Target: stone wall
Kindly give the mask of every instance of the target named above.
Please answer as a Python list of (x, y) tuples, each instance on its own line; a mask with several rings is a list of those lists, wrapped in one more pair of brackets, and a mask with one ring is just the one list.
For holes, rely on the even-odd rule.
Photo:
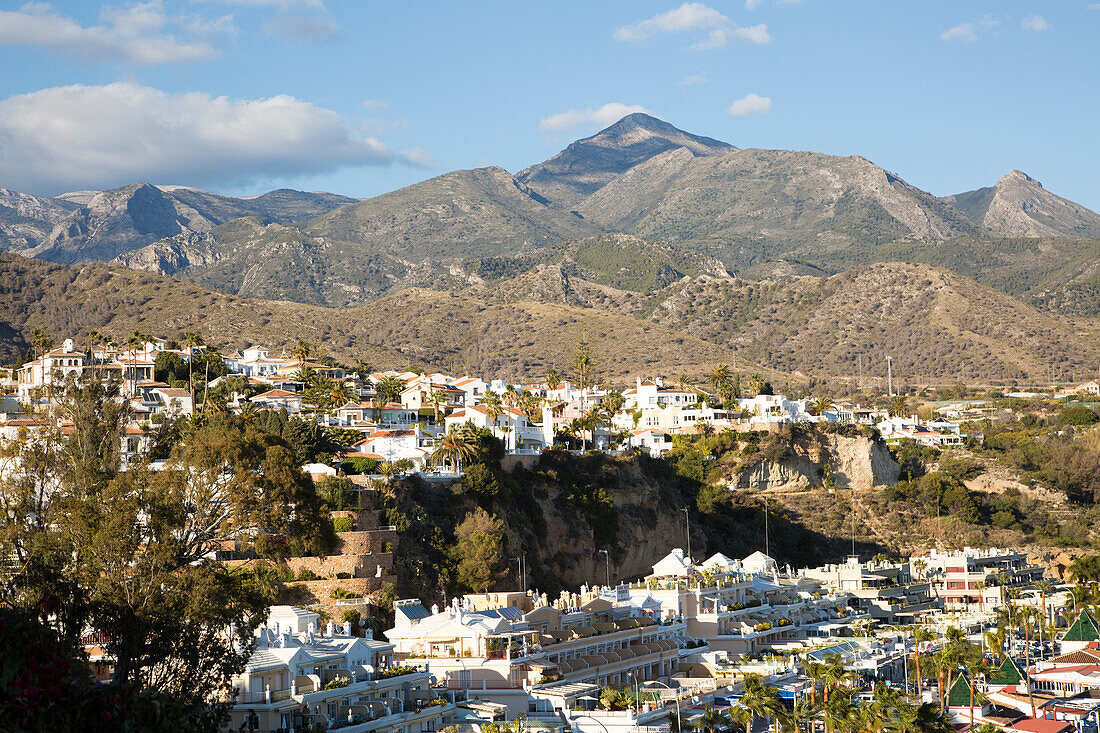
[(359, 531), (370, 531), (377, 530), (381, 524), (382, 519), (381, 516), (382, 512), (378, 510), (344, 510), (331, 512), (333, 519), (340, 517), (347, 517), (353, 520), (354, 524), (354, 530)]
[(364, 531), (342, 532), (337, 534), (337, 544), (336, 549), (339, 554), (355, 555), (370, 554), (378, 554), (386, 552), (386, 542), (395, 547), (397, 542), (397, 532), (390, 530), (380, 530), (376, 531)]
[(335, 578), (338, 573), (348, 573), (353, 578), (377, 577), (379, 566), (383, 576), (393, 568), (393, 553), (377, 553), (345, 554), (322, 557), (300, 557), (287, 559), (287, 565), (298, 575), (304, 568), (323, 578)]
[(333, 604), (331, 594), (337, 587), (358, 596), (366, 596), (380, 589), (383, 582), (388, 580), (385, 576), (378, 578), (331, 579), (311, 581), (303, 581), (287, 584), (283, 589), (281, 600), (289, 603), (302, 605), (323, 604)]

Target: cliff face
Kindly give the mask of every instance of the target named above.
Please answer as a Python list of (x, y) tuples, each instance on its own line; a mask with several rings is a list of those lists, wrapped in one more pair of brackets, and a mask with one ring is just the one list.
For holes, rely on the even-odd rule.
[(762, 460), (736, 474), (729, 483), (731, 489), (759, 491), (797, 491), (823, 485), (823, 467), (828, 464), (834, 484), (840, 488), (865, 489), (896, 483), (901, 470), (883, 443), (864, 436), (854, 437), (833, 434), (822, 436), (820, 444), (806, 446), (795, 444), (787, 454), (777, 461)]
[[(685, 521), (679, 507), (662, 499), (662, 490), (658, 480), (643, 470), (637, 459), (620, 459), (609, 463), (592, 479), (597, 485), (606, 486), (618, 516), (618, 528), (615, 545), (610, 554), (611, 579), (644, 576), (651, 572), (653, 564), (675, 547), (686, 547)], [(541, 535), (527, 538), (525, 544), (533, 544), (538, 556), (528, 558), (529, 566), (534, 567), (536, 562), (544, 568), (551, 569), (565, 587), (576, 587), (583, 583), (605, 583), (607, 570), (596, 533), (583, 516), (567, 499), (568, 488), (547, 485), (545, 493), (536, 491), (537, 501), (546, 522), (546, 530)], [(701, 550), (704, 540), (697, 538), (694, 550)], [(517, 537), (509, 546), (519, 546), (524, 539)]]

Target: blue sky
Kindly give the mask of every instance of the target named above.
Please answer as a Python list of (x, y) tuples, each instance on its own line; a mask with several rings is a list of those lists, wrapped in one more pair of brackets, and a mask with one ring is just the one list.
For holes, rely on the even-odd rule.
[(166, 0), (146, 3), (0, 3), (0, 68), (19, 71), (0, 75), (0, 186), (44, 194), (148, 180), (247, 194), (283, 186), (369, 197), (453, 169), (498, 164), (513, 172), (551, 156), (573, 139), (593, 133), (623, 109), (642, 108), (684, 129), (746, 147), (805, 149), (840, 155), (860, 154), (939, 196), (990, 184), (1012, 167), (1027, 171), (1054, 192), (1100, 210), (1100, 149), (1095, 140), (1100, 107), (1100, 4), (1094, 0), (954, 2), (863, 0), (741, 0), (737, 2), (369, 2), (362, 0)]

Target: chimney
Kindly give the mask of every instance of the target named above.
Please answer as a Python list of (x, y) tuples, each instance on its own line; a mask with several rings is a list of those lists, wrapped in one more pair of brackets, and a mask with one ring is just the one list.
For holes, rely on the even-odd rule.
[(326, 626), (325, 636), (330, 638), (335, 636), (335, 626), (333, 622), (329, 621)]
[(351, 622), (345, 620), (343, 623), (343, 636), (351, 636), (352, 634), (351, 626)]

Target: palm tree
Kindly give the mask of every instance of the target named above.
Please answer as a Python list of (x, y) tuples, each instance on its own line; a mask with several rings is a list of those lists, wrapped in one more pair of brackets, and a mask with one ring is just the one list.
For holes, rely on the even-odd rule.
[(766, 719), (778, 718), (784, 714), (785, 710), (776, 689), (772, 687), (765, 686), (760, 675), (755, 673), (747, 673), (744, 678), (743, 683), (744, 693), (740, 700), (740, 705), (750, 712), (751, 716), (750, 722), (754, 723), (757, 717)]
[(447, 395), (441, 390), (435, 389), (430, 392), (428, 396), (428, 402), (432, 405), (434, 414), (434, 422), (438, 425), (440, 416), (440, 405), (447, 401)]
[(337, 381), (332, 379), (329, 388), (329, 395), (331, 400), (331, 404), (334, 409), (354, 400), (358, 396), (344, 380)]
[(88, 352), (88, 360), (90, 364), (94, 362), (93, 354), (95, 346), (99, 343), (103, 336), (97, 329), (90, 329), (88, 335), (88, 343), (89, 347)]
[(502, 396), (502, 400), (506, 405), (514, 407), (518, 404), (523, 394), (522, 390), (518, 390), (514, 385), (508, 384), (505, 388)]
[(485, 412), (490, 421), (494, 433), (498, 428), (498, 419), (504, 412), (504, 405), (500, 396), (494, 391), (490, 389), (484, 393), (481, 404), (485, 408)]
[(194, 347), (204, 346), (204, 340), (200, 334), (193, 332), (186, 332), (184, 336), (185, 344), (188, 348), (188, 353), (189, 393), (194, 399), (193, 380), (193, 364), (195, 356)]
[(889, 414), (894, 417), (906, 417), (909, 413), (909, 406), (906, 397), (903, 395), (897, 395), (892, 400), (889, 407)]
[(917, 678), (917, 694), (919, 698), (922, 693), (923, 683), (923, 679), (920, 667), (920, 644), (930, 642), (935, 639), (935, 635), (931, 629), (919, 626), (914, 626), (912, 630), (914, 645), (914, 656), (915, 670)]
[(455, 473), (461, 473), (463, 460), (471, 458), (474, 454), (474, 446), (468, 441), (463, 433), (458, 428), (453, 428), (438, 439), (437, 447), (431, 455), (431, 460), (449, 461)]
[(707, 706), (698, 723), (699, 728), (705, 733), (719, 733), (727, 728), (732, 722), (728, 716), (721, 712)]
[(131, 397), (136, 393), (137, 372), (136, 369), (136, 353), (137, 347), (145, 343), (145, 338), (140, 332), (135, 330), (132, 335), (127, 338), (126, 344), (130, 351), (130, 363), (132, 378), (132, 386)]
[(732, 377), (732, 373), (728, 365), (722, 363), (715, 365), (708, 376), (709, 380), (713, 387), (716, 394), (720, 396), (723, 391), (725, 391)]
[(832, 409), (835, 405), (831, 398), (822, 395), (813, 399), (810, 406), (818, 416), (823, 416), (825, 411)]
[(816, 717), (819, 712), (812, 700), (807, 700), (803, 697), (796, 702), (792, 710), (788, 711), (780, 720), (782, 730), (786, 733), (800, 733), (805, 726), (812, 726)]
[(300, 338), (291, 353), (298, 359), (299, 365), (301, 367), (307, 362), (314, 353), (314, 349), (313, 345), (306, 341), (301, 339)]
[(1042, 606), (1042, 613), (1044, 620), (1049, 620), (1048, 610), (1046, 601), (1048, 594), (1055, 592), (1055, 586), (1050, 580), (1043, 578), (1035, 584), (1035, 588), (1040, 591)]
[(1002, 661), (1006, 658), (1005, 645), (1007, 636), (1005, 626), (998, 626), (993, 630), (983, 632), (986, 645), (997, 661)]
[(377, 383), (376, 387), (376, 391), (383, 399), (387, 403), (397, 401), (406, 387), (405, 382), (394, 376), (387, 376)]
[(818, 684), (824, 685), (826, 670), (826, 665), (816, 660), (811, 660), (803, 662), (803, 669), (805, 674), (811, 681), (812, 685), (810, 690), (811, 702), (815, 707), (817, 703), (816, 694)]
[(547, 372), (545, 380), (548, 390), (555, 390), (559, 388), (561, 384), (561, 374), (555, 369), (551, 369)]

